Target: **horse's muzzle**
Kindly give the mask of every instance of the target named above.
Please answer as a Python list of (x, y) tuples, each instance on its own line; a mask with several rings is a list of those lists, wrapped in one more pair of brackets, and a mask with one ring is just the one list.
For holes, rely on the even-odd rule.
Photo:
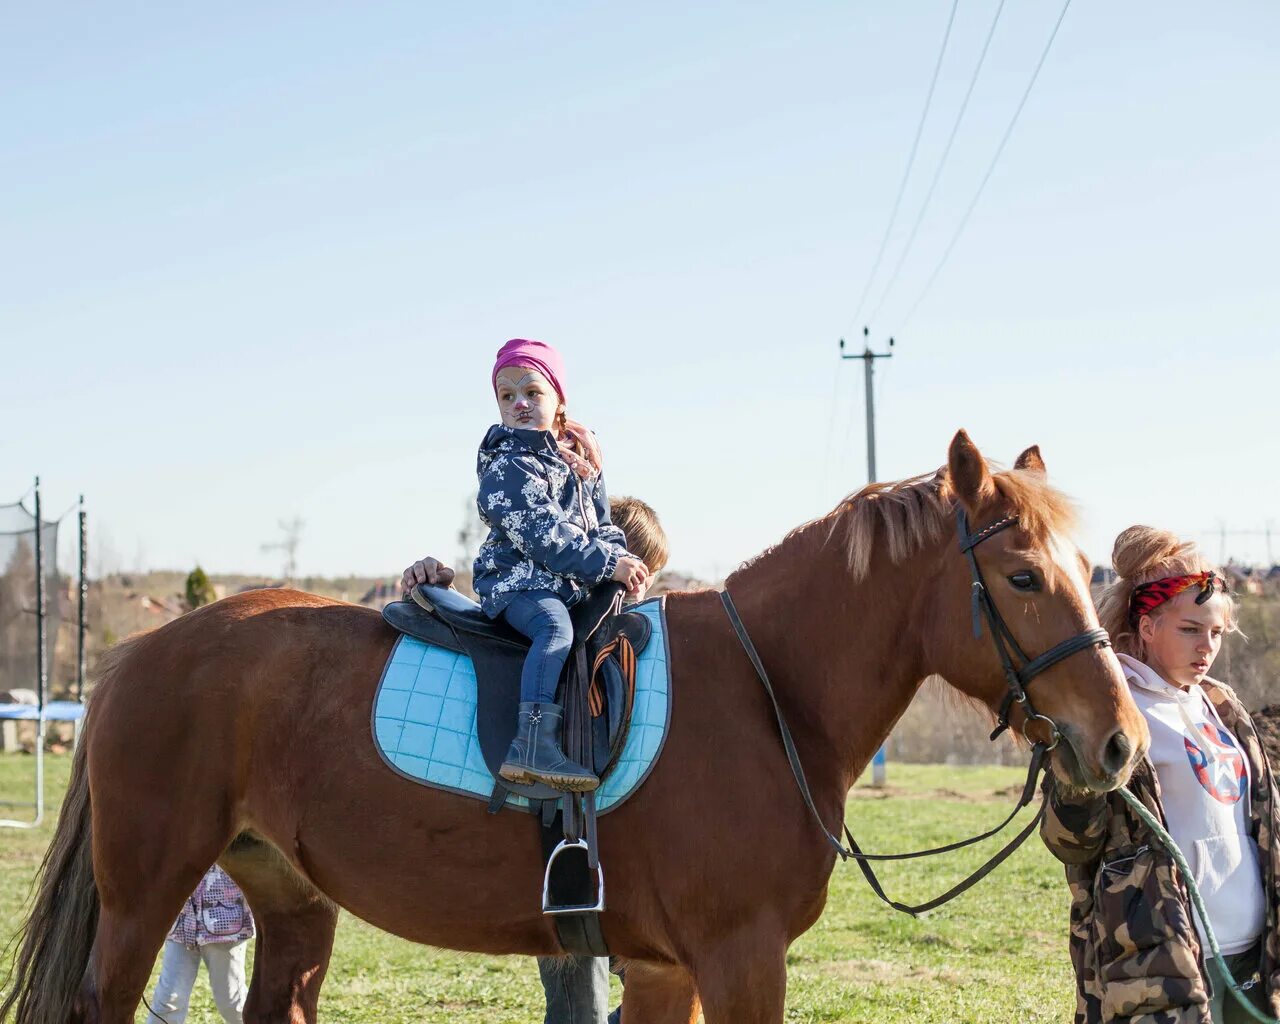
[(1072, 789), (1097, 793), (1109, 792), (1124, 786), (1144, 749), (1141, 745), (1136, 751), (1132, 740), (1123, 729), (1117, 728), (1105, 739), (1095, 757), (1081, 757), (1082, 737), (1069, 725), (1060, 725), (1059, 730), (1066, 743), (1059, 743), (1053, 753), (1052, 767), (1062, 782)]

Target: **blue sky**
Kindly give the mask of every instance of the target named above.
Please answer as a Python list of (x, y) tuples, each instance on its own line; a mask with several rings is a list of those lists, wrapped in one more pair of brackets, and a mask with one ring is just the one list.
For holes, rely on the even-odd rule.
[[(493, 416), (487, 377), (494, 349), (511, 335), (554, 342), (569, 362), (571, 410), (601, 436), (612, 490), (648, 498), (670, 530), (674, 566), (718, 576), (865, 480), (861, 364), (838, 363), (836, 339), (859, 335), (854, 313), (888, 217), (951, 5), (933, 0), (906, 4), (596, 5), (129, 5), (21, 4), (0, 16), (0, 501), (42, 474), (52, 510), (86, 493), (100, 546), (120, 566), (275, 572), (280, 557), (261, 551), (282, 518), (303, 517), (302, 573), (394, 573), (424, 551), (454, 555), (478, 441)], [(951, 260), (915, 316), (902, 324), (984, 172), (1061, 7), (1056, 3), (1008, 4), (932, 209), (872, 332), (899, 339), (893, 361), (878, 364), (879, 472), (885, 479), (934, 469), (961, 425), (997, 460), (1040, 442), (1052, 476), (1083, 505), (1085, 549), (1101, 560), (1118, 530), (1140, 520), (1188, 533), (1280, 525), (1276, 258), (1280, 9), (1265, 3), (1074, 2), (1010, 144)], [(963, 0), (886, 265), (896, 263), (995, 9), (995, 0)], [(1236, 536), (1227, 551), (1261, 560), (1263, 538)]]

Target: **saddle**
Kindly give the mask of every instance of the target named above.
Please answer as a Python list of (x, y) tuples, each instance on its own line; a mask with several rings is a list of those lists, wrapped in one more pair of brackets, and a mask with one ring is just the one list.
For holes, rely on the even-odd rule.
[[(397, 630), (434, 645), (469, 656), (477, 677), (477, 733), (484, 761), (496, 783), (488, 810), (497, 814), (511, 792), (526, 797), (540, 810), (544, 871), (542, 910), (553, 917), (564, 950), (580, 955), (608, 955), (597, 915), (605, 909), (604, 878), (597, 851), (595, 794), (569, 794), (541, 784), (514, 784), (500, 778), (498, 771), (515, 733), (521, 672), (531, 642), (503, 621), (490, 619), (476, 603), (449, 588), (419, 584), (408, 601), (391, 602), (383, 610), (383, 618)], [(610, 582), (597, 587), (569, 611), (575, 636), (557, 694), (564, 709), (564, 747), (567, 755), (605, 779), (625, 746), (635, 695), (635, 663), (650, 639), (651, 627), (645, 615), (620, 611), (624, 587)]]
[[(620, 611), (623, 587), (613, 582), (595, 588), (569, 611), (575, 637), (557, 693), (565, 710), (565, 753), (604, 779), (615, 764), (625, 743), (634, 697), (634, 662), (650, 640), (650, 622), (642, 615)], [(537, 801), (560, 800), (564, 793), (542, 784), (516, 785), (498, 778), (498, 770), (515, 735), (521, 672), (531, 642), (501, 619), (490, 619), (475, 602), (446, 587), (419, 584), (411, 594), (412, 600), (393, 602), (383, 609), (383, 618), (397, 630), (431, 644), (470, 656), (477, 676), (477, 731), (484, 760), (495, 780), (493, 812), (500, 808), (509, 792)]]

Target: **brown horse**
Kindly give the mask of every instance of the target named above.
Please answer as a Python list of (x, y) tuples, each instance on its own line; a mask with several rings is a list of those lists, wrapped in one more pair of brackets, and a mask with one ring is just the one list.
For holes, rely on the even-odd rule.
[[(115, 647), (94, 691), (68, 794), (16, 961), (16, 984), (0, 1011), (22, 1024), (132, 1021), (157, 951), (184, 898), (216, 858), (244, 888), (260, 926), (245, 1021), (313, 1022), (340, 909), (415, 942), (492, 954), (557, 954), (553, 926), (540, 912), (541, 856), (534, 823), (523, 813), (487, 814), (484, 802), (412, 784), (385, 767), (372, 745), (369, 722), (375, 686), (396, 636), (372, 611), (299, 593), (269, 589), (225, 599)], [(1016, 511), (1019, 523), (983, 544), (978, 559), (1020, 646), (1034, 655), (1097, 623), (1080, 553), (1065, 537), (1070, 507), (1046, 482), (1037, 449), (1025, 451), (1013, 470), (993, 474), (963, 431), (938, 475), (867, 488), (736, 571), (726, 582), (778, 690), (822, 817), (836, 828), (852, 783), (931, 672), (990, 709), (999, 705), (1006, 687), (993, 645), (971, 633), (968, 570), (951, 522), (958, 501), (975, 528)], [(611, 949), (629, 961), (622, 1018), (629, 1024), (688, 1024), (702, 1007), (708, 1024), (779, 1024), (784, 1013), (786, 950), (821, 914), (835, 857), (796, 791), (768, 701), (713, 591), (668, 596), (673, 708), (666, 750), (642, 789), (602, 823), (599, 842), (612, 886), (602, 928)], [(1148, 739), (1111, 650), (1093, 647), (1054, 666), (1033, 687), (1037, 710), (1054, 720), (1067, 740), (1054, 753), (1054, 771), (1076, 786), (1102, 790), (1120, 786)]]

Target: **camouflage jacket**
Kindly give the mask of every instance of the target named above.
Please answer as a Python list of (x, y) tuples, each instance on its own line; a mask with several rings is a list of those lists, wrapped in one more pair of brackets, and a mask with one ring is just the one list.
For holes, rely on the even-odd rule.
[[(1045, 783), (1046, 813), (1040, 832), (1048, 849), (1065, 864), (1071, 896), (1070, 951), (1077, 982), (1076, 1024), (1210, 1024), (1209, 994), (1202, 971), (1202, 953), (1185, 884), (1169, 853), (1118, 794), (1082, 799), (1060, 792), (1049, 775)], [(1250, 716), (1228, 686), (1206, 679), (1202, 685), (1225, 725), (1237, 739), (1249, 763), (1251, 834), (1258, 844), (1266, 901), (1261, 970), (1273, 1015), (1280, 1016), (1280, 813), (1275, 782)], [(1153, 765), (1145, 759), (1136, 769), (1127, 787), (1161, 822), (1165, 822), (1159, 785)]]

